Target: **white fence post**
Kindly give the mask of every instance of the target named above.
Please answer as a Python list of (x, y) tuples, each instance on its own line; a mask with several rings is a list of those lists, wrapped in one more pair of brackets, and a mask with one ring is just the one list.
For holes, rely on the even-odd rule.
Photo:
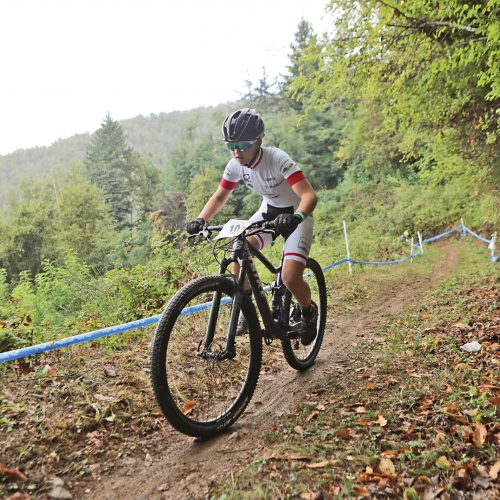
[(420, 232), (417, 232), (419, 241), (420, 249), (420, 250), (422, 254), (424, 253), (422, 240), (422, 236)]
[(414, 240), (413, 235), (411, 239), (410, 254), (410, 258), (412, 264), (413, 262), (413, 252), (414, 244)]
[(497, 232), (494, 232), (492, 236), (491, 242), (489, 243), (488, 248), (489, 249), (491, 250), (491, 257), (494, 257), (495, 255), (495, 251), (497, 235)]
[(350, 259), (350, 254), (348, 240), (346, 223), (344, 219), (343, 224), (344, 232), (346, 248), (347, 253), (347, 257), (349, 260), (348, 262), (350, 275), (352, 275), (352, 265)]
[(465, 238), (466, 237), (466, 233), (465, 226), (463, 220), (463, 218), (461, 218), (461, 222), (462, 230), (461, 238)]

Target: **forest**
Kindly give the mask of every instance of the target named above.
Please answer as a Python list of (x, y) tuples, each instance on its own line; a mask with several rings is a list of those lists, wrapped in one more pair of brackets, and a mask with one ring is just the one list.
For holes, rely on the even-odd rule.
[[(500, 167), (498, 146), (500, 89), (500, 2), (446, 0), (401, 2), (396, 5), (374, 0), (333, 0), (329, 5), (333, 28), (330, 34), (316, 34), (307, 20), (300, 21), (291, 47), (287, 74), (271, 83), (264, 70), (258, 82), (248, 82), (240, 101), (207, 108), (133, 118), (119, 123), (107, 114), (97, 132), (59, 140), (50, 147), (18, 151), (0, 158), (1, 191), (0, 246), (0, 352), (157, 314), (179, 286), (195, 274), (205, 273), (215, 265), (209, 251), (194, 253), (183, 231), (184, 222), (195, 217), (218, 185), (229, 154), (220, 136), (220, 124), (231, 110), (246, 106), (258, 109), (266, 123), (265, 144), (282, 148), (299, 164), (319, 194), (313, 254), (325, 265), (344, 257), (342, 221), (348, 222), (352, 240), (351, 253), (360, 258), (387, 260), (409, 253), (399, 236), (423, 233), (426, 237), (454, 226), (463, 218), (469, 227), (488, 237), (499, 228), (499, 200)], [(260, 198), (239, 185), (214, 223), (254, 213)]]

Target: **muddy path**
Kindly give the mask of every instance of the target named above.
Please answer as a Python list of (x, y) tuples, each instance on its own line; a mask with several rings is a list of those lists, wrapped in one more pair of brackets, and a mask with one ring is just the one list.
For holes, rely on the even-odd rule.
[(250, 458), (262, 445), (263, 436), (269, 431), (279, 416), (293, 411), (307, 399), (307, 395), (320, 388), (325, 380), (340, 376), (340, 370), (349, 362), (349, 358), (362, 343), (379, 340), (373, 333), (375, 327), (385, 321), (386, 315), (400, 313), (420, 293), (431, 289), (459, 263), (459, 246), (452, 243), (441, 248), (441, 263), (431, 276), (408, 280), (404, 279), (363, 306), (361, 314), (359, 310), (339, 318), (328, 320), (324, 343), (314, 366), (303, 374), (288, 367), (283, 359), (279, 359), (280, 371), (262, 374), (252, 401), (242, 417), (226, 434), (210, 440), (199, 440), (187, 437), (168, 427), (164, 435), (157, 435), (157, 447), (148, 466), (134, 459), (125, 459), (108, 475), (93, 483), (92, 487), (80, 496), (76, 491), (73, 498), (96, 498), (109, 500), (138, 499), (206, 499), (210, 484), (230, 474), (231, 469), (237, 467)]

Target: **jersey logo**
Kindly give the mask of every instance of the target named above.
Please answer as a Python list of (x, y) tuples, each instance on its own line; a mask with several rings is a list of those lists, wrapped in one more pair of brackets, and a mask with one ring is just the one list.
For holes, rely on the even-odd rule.
[(287, 165), (283, 167), (282, 166), (281, 172), (284, 174), (291, 169), (294, 164), (292, 163), (291, 163)]
[(253, 186), (250, 180), (250, 175), (248, 174), (243, 174), (243, 179), (246, 184), (251, 188), (253, 188)]
[(310, 251), (311, 244), (308, 239), (302, 237), (299, 241), (298, 245), (298, 248), (302, 250), (308, 255)]

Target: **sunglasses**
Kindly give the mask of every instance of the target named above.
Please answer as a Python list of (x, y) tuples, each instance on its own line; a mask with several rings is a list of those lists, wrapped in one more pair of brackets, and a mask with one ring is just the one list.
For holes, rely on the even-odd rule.
[(257, 140), (249, 141), (226, 142), (227, 147), (233, 152), (236, 148), (237, 149), (242, 152), (252, 147), (252, 145), (258, 141), (258, 138)]

